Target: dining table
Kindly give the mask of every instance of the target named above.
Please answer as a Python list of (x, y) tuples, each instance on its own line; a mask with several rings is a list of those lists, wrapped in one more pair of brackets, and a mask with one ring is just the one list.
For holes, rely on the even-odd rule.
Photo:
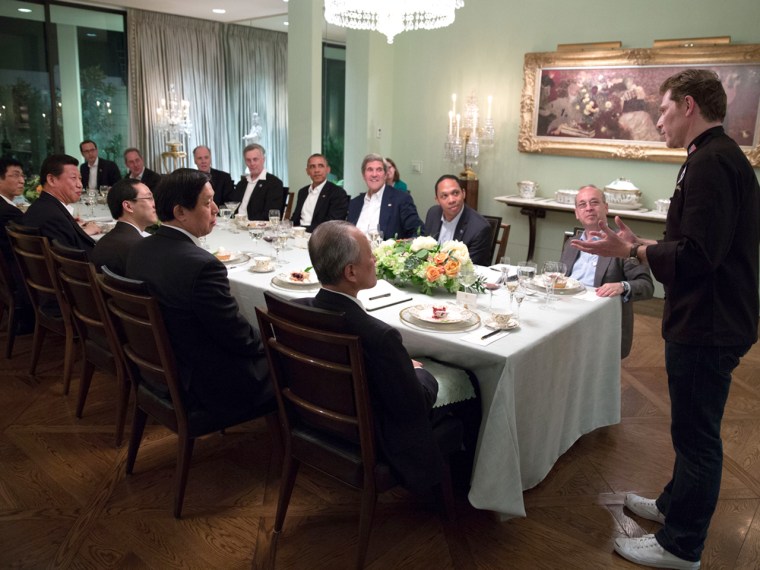
[[(489, 315), (489, 294), (478, 294), (475, 305), (469, 305), (477, 322), (466, 330), (446, 330), (417, 326), (404, 317), (404, 309), (420, 305), (456, 302), (453, 294), (442, 291), (427, 295), (379, 280), (377, 290), (392, 305), (383, 307), (382, 301), (370, 301), (364, 305), (375, 316), (399, 330), (410, 356), (425, 356), (466, 367), (475, 373), (480, 387), (482, 418), (468, 498), (473, 507), (494, 511), (503, 519), (525, 516), (523, 492), (541, 483), (560, 456), (587, 432), (620, 422), (620, 371), (621, 299), (597, 297), (591, 288), (574, 295), (557, 295), (547, 309), (543, 291), (526, 297), (520, 308), (519, 327), (483, 338), (491, 332), (485, 325)], [(204, 247), (213, 252), (226, 248), (232, 258), (226, 262), (231, 289), (244, 316), (256, 327), (255, 306), (265, 306), (264, 292), (272, 291), (287, 298), (314, 296), (320, 285), (287, 286), (287, 276), (293, 271), (302, 272), (311, 266), (305, 237), (294, 240), (280, 254), (280, 264), (267, 272), (257, 271), (252, 259), (276, 254), (271, 244), (261, 239), (253, 241), (245, 230), (238, 230), (229, 221), (204, 238)], [(493, 283), (499, 272), (479, 266), (477, 272)], [(371, 290), (359, 297), (367, 302), (373, 295)]]

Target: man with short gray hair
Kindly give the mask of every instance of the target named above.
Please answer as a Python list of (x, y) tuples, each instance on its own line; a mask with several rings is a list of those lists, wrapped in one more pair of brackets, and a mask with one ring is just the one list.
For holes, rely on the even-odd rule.
[(245, 147), (243, 151), (244, 159), (250, 174), (244, 177), (237, 184), (229, 200), (240, 202), (237, 212), (246, 213), (249, 220), (266, 221), (269, 217), (269, 211), (277, 209), (282, 217), (285, 201), (284, 186), (282, 180), (272, 174), (267, 172), (265, 168), (265, 148), (259, 144), (253, 143)]

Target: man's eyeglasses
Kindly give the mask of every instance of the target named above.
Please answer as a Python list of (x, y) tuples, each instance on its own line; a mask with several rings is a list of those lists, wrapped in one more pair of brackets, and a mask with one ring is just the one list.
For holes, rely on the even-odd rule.
[(146, 200), (151, 201), (155, 201), (154, 197), (153, 196), (149, 196), (147, 197), (139, 197), (131, 200), (131, 201)]
[(591, 200), (588, 202), (583, 201), (576, 203), (576, 208), (579, 209), (584, 209), (588, 206), (595, 207), (593, 208), (599, 207), (602, 203), (601, 201), (597, 200)]

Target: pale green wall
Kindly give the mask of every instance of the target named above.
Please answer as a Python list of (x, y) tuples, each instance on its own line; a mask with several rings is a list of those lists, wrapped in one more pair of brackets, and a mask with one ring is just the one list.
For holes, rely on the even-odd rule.
[[(457, 11), (456, 24), (444, 30), (408, 32), (398, 36), (380, 59), (365, 52), (351, 54), (354, 44), (348, 40), (349, 86), (360, 74), (374, 86), (392, 85), (393, 105), (379, 106), (376, 101), (365, 108), (356, 98), (347, 112), (357, 112), (357, 124), (347, 114), (347, 129), (357, 131), (347, 137), (357, 148), (347, 149), (347, 171), (358, 170), (356, 156), (365, 154), (360, 142), (366, 140), (367, 150), (377, 150), (378, 142), (362, 131), (376, 125), (392, 124), (390, 152), (412, 192), (422, 218), (433, 201), (433, 183), (440, 174), (460, 170), (441, 159), (451, 93), (457, 92), (460, 103), (472, 89), (476, 89), (484, 107), (487, 94), (494, 94), (493, 113), (497, 131), (496, 147), (480, 156), (480, 212), (502, 216), (513, 226), (507, 253), (514, 258), (523, 257), (527, 250), (527, 219), (516, 210), (494, 202), (493, 197), (515, 192), (515, 181), (529, 178), (540, 183), (543, 195), (551, 195), (558, 188), (575, 188), (586, 182), (602, 186), (620, 176), (631, 178), (643, 191), (646, 204), (651, 206), (656, 199), (671, 196), (678, 165), (626, 160), (587, 159), (518, 153), (519, 103), (522, 87), (524, 53), (556, 50), (556, 44), (620, 40), (625, 48), (650, 47), (655, 39), (730, 35), (734, 43), (760, 43), (760, 3), (756, 0), (643, 0), (624, 2), (534, 0), (525, 3), (508, 0), (466, 0), (464, 8)], [(559, 256), (562, 232), (576, 222), (572, 214), (550, 213), (540, 222), (536, 257), (541, 261)], [(659, 226), (641, 223), (633, 228), (649, 237), (656, 237)], [(423, 174), (413, 174), (410, 162), (423, 160)], [(348, 38), (374, 36), (365, 32), (351, 32)], [(351, 61), (362, 68), (351, 71)], [(357, 194), (356, 183), (347, 186)]]

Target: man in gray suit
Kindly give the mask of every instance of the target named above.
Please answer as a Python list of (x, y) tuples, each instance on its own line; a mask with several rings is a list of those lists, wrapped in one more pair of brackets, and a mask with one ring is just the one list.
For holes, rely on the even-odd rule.
[[(596, 295), (604, 297), (620, 296), (622, 304), (622, 325), (621, 358), (625, 358), (630, 352), (632, 344), (633, 326), (633, 316), (632, 301), (652, 298), (654, 289), (649, 267), (632, 259), (623, 259), (599, 256), (581, 252), (571, 246), (569, 239), (563, 249), (561, 260), (567, 267), (568, 275), (586, 285), (597, 288)], [(581, 188), (575, 199), (575, 216), (585, 228), (580, 240), (586, 240), (589, 232), (599, 230), (599, 221), (605, 221), (608, 213), (608, 206), (603, 192), (592, 184)]]

